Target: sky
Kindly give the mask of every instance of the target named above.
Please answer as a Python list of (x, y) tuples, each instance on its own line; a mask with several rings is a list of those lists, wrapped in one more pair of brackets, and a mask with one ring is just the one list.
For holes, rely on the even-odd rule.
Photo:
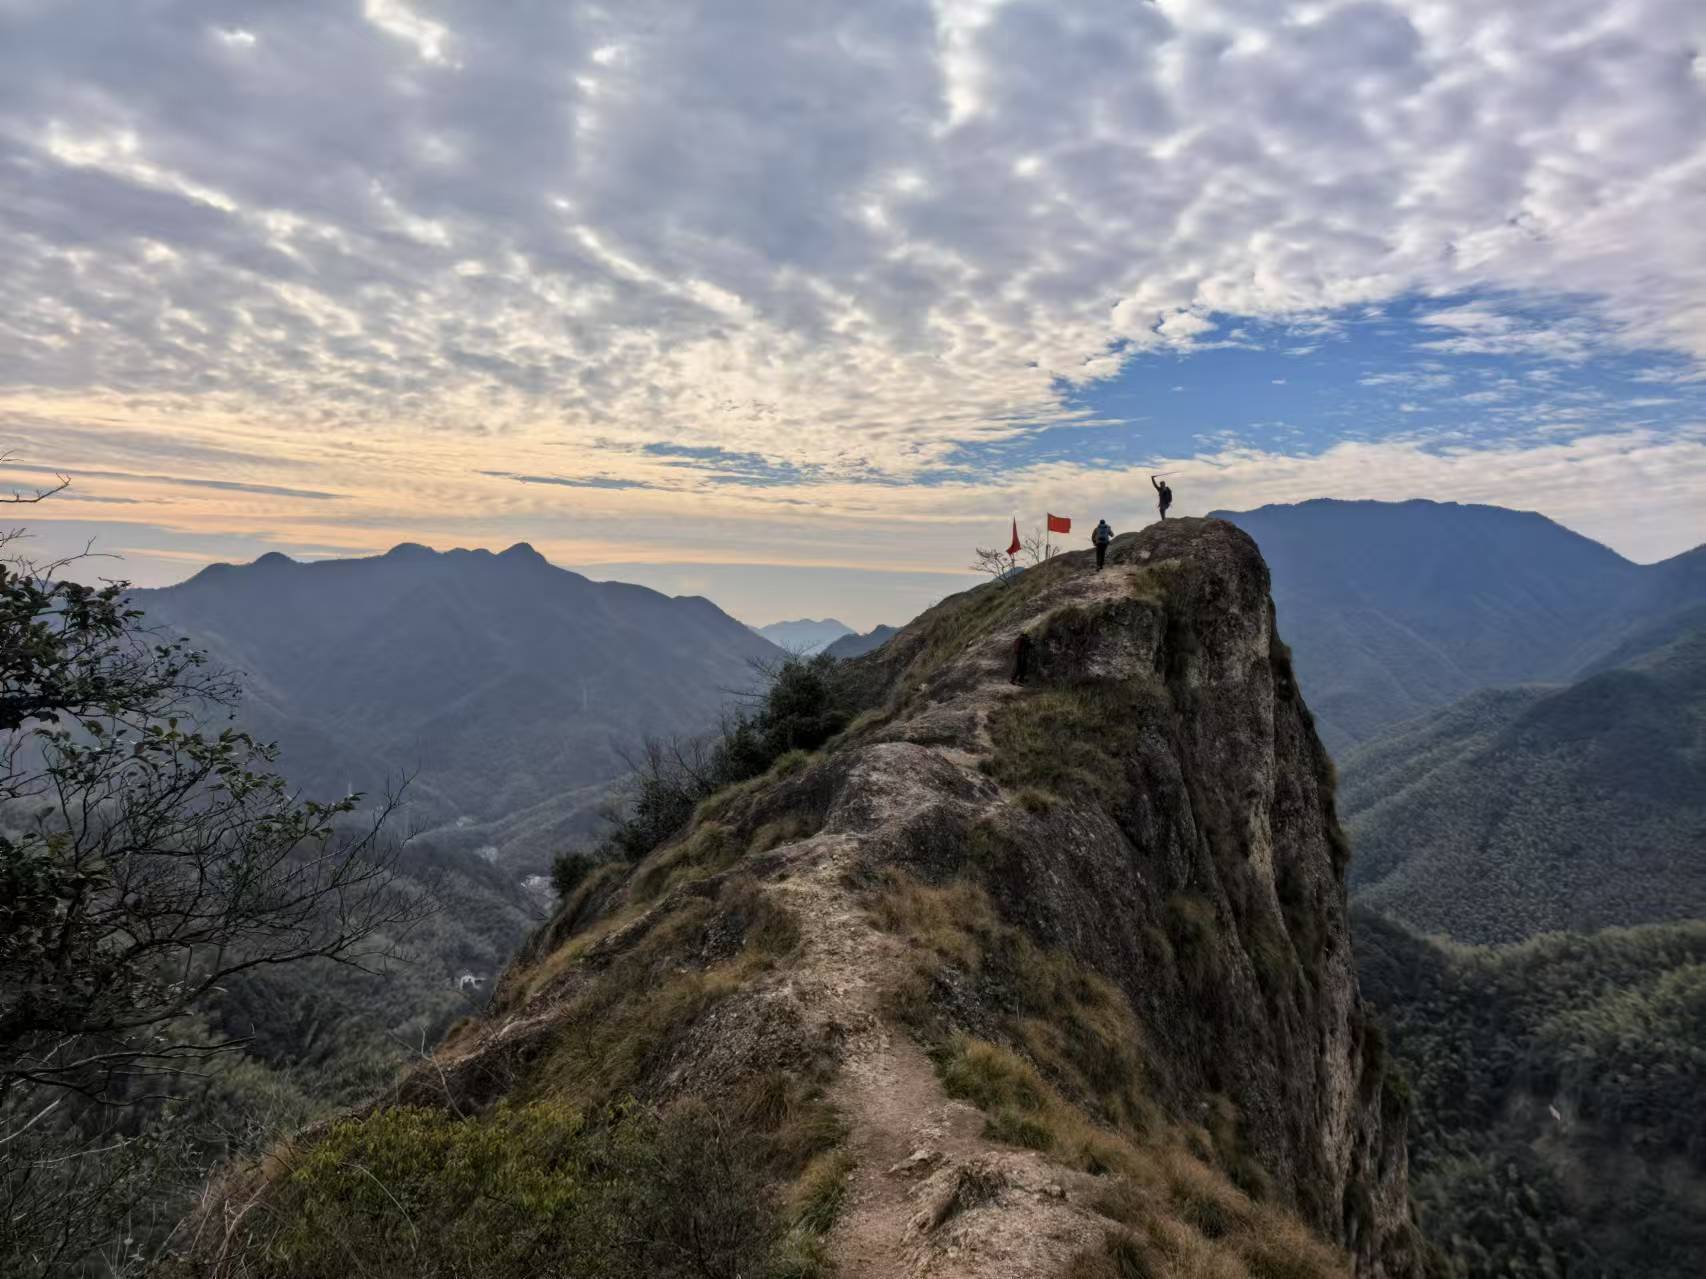
[(70, 489), (19, 514), (42, 557), (94, 544), (100, 573), (152, 586), (275, 550), (303, 559), (376, 553), (400, 542), (499, 548), (524, 540), (566, 568), (712, 598), (748, 622), (831, 614), (856, 627), (902, 621), (966, 583), (973, 552), (1057, 513), (1126, 530), (1154, 517), (1147, 474), (1169, 471), (1182, 515), (1325, 497), (1480, 501), (1538, 510), (1643, 562), (1706, 542), (1706, 11), (1699, 0), (1454, 0), (1289, 4), (1274, 0), (718, 0), (503, 0), (0, 0), (0, 489), (30, 491), (66, 473)]

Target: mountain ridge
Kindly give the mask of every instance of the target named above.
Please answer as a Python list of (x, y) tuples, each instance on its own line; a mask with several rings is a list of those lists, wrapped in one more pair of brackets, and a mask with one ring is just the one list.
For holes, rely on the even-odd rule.
[[(588, 830), (596, 815), (596, 788), (613, 783), (628, 770), (620, 752), (646, 734), (692, 734), (712, 726), (730, 692), (751, 685), (751, 664), (780, 657), (779, 651), (702, 597), (670, 597), (637, 584), (600, 582), (552, 564), (525, 542), (497, 552), (459, 548), (441, 552), (408, 542), (375, 557), (298, 562), (273, 552), (248, 565), (212, 565), (177, 586), (130, 593), (152, 623), (184, 633), (219, 664), (243, 672), (247, 690), (241, 721), (282, 748), (282, 767), (310, 793), (378, 792), (400, 775), (410, 776), (413, 819), (448, 844), (471, 847), (470, 827), (501, 834), (500, 851), (538, 872), (565, 833)], [(536, 767), (540, 757), (559, 761), (550, 773)]]
[(1537, 513), (1420, 499), (1396, 503), (1315, 499), (1218, 514), (1256, 536), (1273, 571), (1275, 602), (1325, 739), (1336, 752), (1485, 687), (1570, 678), (1588, 668), (1631, 634), (1684, 607), (1706, 601), (1706, 546), (1644, 566)]
[[(834, 665), (858, 714), (822, 750), (781, 754), (766, 773), (701, 800), (688, 824), (631, 865), (612, 863), (585, 873), (501, 981), (490, 1016), (467, 1022), (383, 1102), (305, 1140), (296, 1165), (338, 1175), (315, 1143), (382, 1153), (399, 1114), (496, 1140), (528, 1098), (545, 1096), (593, 1114), (619, 1097), (714, 1135), (719, 1114), (746, 1115), (763, 1173), (738, 1204), (776, 1204), (780, 1214), (721, 1218), (753, 1260), (781, 1248), (790, 1273), (961, 1277), (1133, 1273), (1132, 1266), (1230, 1274), (1417, 1276), (1423, 1252), (1406, 1197), (1402, 1096), (1386, 1075), (1351, 969), (1343, 878), (1345, 847), (1332, 810), (1331, 771), (1274, 628), (1266, 569), (1249, 538), (1226, 523), (1182, 519), (1116, 540), (1103, 574), (1080, 552), (942, 602), (869, 656)], [(292, 1224), (320, 1183), (293, 1177), (268, 1185), (265, 1169), (222, 1187), (235, 1203), (270, 1194), (265, 1259), (236, 1234), (231, 1257), (293, 1266), (276, 1241), (312, 1252), (326, 1231)], [(499, 1210), (453, 1198), (429, 1161), (399, 1191), (434, 1207), (421, 1226)], [(682, 1198), (677, 1222), (724, 1209), (709, 1185)], [(1026, 682), (1012, 683), (1014, 639), (1032, 637)], [(696, 1145), (675, 1139), (643, 1167), (670, 1167)]]

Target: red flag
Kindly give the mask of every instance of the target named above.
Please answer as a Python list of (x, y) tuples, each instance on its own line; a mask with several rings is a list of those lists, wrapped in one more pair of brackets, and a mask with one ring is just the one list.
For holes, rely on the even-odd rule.
[(1016, 517), (1013, 522), (1013, 527), (1012, 540), (1007, 552), (1011, 556), (1016, 555), (1022, 548), (1021, 540), (1017, 531)]
[(1047, 530), (1052, 533), (1059, 533), (1066, 534), (1071, 532), (1071, 519), (1067, 517), (1060, 517), (1049, 513), (1047, 517)]

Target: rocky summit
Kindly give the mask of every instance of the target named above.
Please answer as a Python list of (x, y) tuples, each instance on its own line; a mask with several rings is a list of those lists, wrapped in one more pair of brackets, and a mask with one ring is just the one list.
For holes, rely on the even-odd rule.
[[(663, 1142), (635, 1176), (665, 1199), (686, 1146), (718, 1152), (647, 1240), (695, 1225), (676, 1251), (737, 1260), (657, 1273), (1015, 1276), (1095, 1275), (1412, 1276), (1424, 1265), (1406, 1186), (1405, 1101), (1359, 995), (1346, 916), (1346, 844), (1334, 812), (1333, 775), (1276, 629), (1267, 569), (1250, 536), (1222, 520), (1178, 519), (1116, 539), (1101, 573), (1087, 553), (1071, 553), (941, 602), (874, 652), (839, 666), (859, 712), (822, 750), (784, 754), (763, 775), (703, 799), (687, 826), (637, 862), (600, 865), (570, 891), (503, 978), (490, 1013), (463, 1023), (380, 1107), (301, 1138), (303, 1155), (402, 1108), (466, 1126), (554, 1106), (574, 1115), (575, 1132), (661, 1114)], [(276, 1163), (227, 1188), (220, 1261), (289, 1257), (292, 1215), (312, 1201)], [(245, 1236), (241, 1205), (275, 1199), (266, 1239)], [(694, 1116), (672, 1141), (668, 1115)], [(608, 1153), (599, 1168), (638, 1167)]]

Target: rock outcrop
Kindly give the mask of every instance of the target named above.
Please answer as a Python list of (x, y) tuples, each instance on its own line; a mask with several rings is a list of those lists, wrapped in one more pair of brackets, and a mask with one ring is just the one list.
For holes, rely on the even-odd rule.
[[(1332, 772), (1277, 636), (1266, 568), (1249, 537), (1223, 521), (1173, 520), (1115, 540), (1104, 572), (1076, 553), (943, 602), (846, 670), (867, 710), (827, 747), (704, 801), (689, 829), (633, 868), (605, 868), (580, 887), (502, 981), (491, 1017), (461, 1027), (393, 1099), (473, 1113), (498, 1099), (550, 1095), (594, 1106), (621, 1094), (669, 1105), (693, 1097), (764, 1129), (817, 1113), (819, 1134), (776, 1174), (791, 1218), (796, 1273), (891, 1276), (1420, 1274), (1422, 1246), (1408, 1207), (1403, 1110), (1357, 992), (1343, 890), (1347, 849), (1334, 816)], [(1019, 633), (1031, 637), (1027, 681), (1010, 683)]]

